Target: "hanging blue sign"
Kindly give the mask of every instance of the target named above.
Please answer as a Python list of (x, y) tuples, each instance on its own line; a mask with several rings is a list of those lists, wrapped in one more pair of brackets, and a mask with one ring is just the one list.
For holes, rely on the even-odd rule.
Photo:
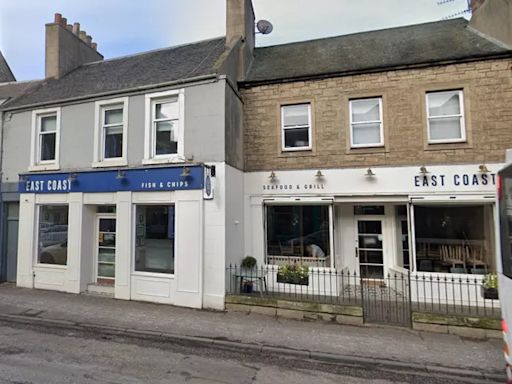
[(106, 170), (85, 172), (20, 174), (19, 187), (19, 193), (54, 193), (87, 192), (152, 191), (195, 190), (203, 188), (204, 171), (202, 166), (184, 166), (176, 167), (110, 170)]

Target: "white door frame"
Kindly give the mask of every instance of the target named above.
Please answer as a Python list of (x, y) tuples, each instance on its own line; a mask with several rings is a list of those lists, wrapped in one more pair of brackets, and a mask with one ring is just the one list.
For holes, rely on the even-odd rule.
[[(94, 248), (94, 266), (93, 270), (94, 276), (94, 284), (97, 284), (98, 280), (98, 272), (99, 250), (99, 225), (100, 219), (112, 219), (116, 220), (116, 237), (115, 254), (114, 263), (118, 262), (117, 261), (117, 217), (116, 213), (97, 213), (95, 216), (95, 225)], [(113, 280), (113, 286), (115, 283), (115, 277)]]

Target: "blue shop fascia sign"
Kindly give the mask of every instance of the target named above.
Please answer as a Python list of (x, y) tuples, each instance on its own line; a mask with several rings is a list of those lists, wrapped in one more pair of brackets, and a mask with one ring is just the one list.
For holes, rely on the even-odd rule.
[(39, 194), (43, 193), (96, 192), (108, 192), (131, 191), (136, 192), (157, 191), (192, 190), (203, 189), (204, 181), (204, 172), (205, 166), (201, 165), (188, 166), (110, 170), (57, 173), (39, 173), (21, 174), (19, 178), (19, 193), (34, 193)]

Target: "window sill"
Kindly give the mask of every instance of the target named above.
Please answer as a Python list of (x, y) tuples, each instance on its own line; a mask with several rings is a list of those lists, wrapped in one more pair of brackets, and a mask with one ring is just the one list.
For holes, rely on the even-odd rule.
[(388, 153), (389, 151), (383, 144), (382, 146), (354, 147), (352, 147), (347, 150), (346, 149), (346, 154), (350, 155), (365, 154), (384, 153)]
[(44, 264), (38, 263), (34, 265), (34, 268), (49, 269), (54, 269), (65, 270), (67, 269), (67, 265), (53, 264)]
[(165, 273), (149, 272), (137, 271), (133, 271), (132, 274), (133, 277), (144, 277), (159, 278), (171, 280), (174, 280), (175, 276), (175, 274)]
[(427, 143), (424, 148), (425, 151), (435, 151), (455, 149), (471, 149), (472, 145), (467, 141), (460, 141), (458, 142), (449, 142), (431, 143)]
[(107, 160), (99, 162), (93, 162), (92, 164), (92, 168), (99, 168), (114, 167), (127, 166), (127, 161), (124, 159), (116, 159), (114, 160)]
[(171, 157), (158, 158), (144, 159), (142, 160), (142, 164), (145, 165), (165, 164), (174, 163), (186, 163), (185, 159), (179, 156), (173, 156)]
[(278, 156), (279, 157), (283, 158), (292, 157), (311, 157), (316, 156), (316, 154), (312, 149), (308, 149), (306, 150), (291, 150), (281, 151)]
[(33, 165), (29, 166), (28, 170), (31, 171), (41, 171), (56, 170), (60, 170), (60, 168), (59, 164), (35, 164), (37, 165)]

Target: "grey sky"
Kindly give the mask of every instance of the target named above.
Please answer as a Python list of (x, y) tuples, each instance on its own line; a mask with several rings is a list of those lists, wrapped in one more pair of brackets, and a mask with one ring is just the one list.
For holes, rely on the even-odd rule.
[[(58, 11), (71, 22), (80, 21), (82, 29), (87, 31), (98, 44), (99, 51), (108, 58), (220, 36), (225, 34), (225, 0), (89, 0), (85, 1), (69, 0), (0, 0), (0, 48), (10, 65), (18, 80), (24, 80), (44, 77), (44, 24), (53, 20), (53, 14)], [(253, 0), (257, 19), (269, 19), (274, 25), (274, 32), (270, 35), (257, 37), (257, 45), (264, 46), (390, 27), (439, 20), (466, 8), (467, 0), (454, 0), (446, 4), (438, 5), (438, 0)]]

